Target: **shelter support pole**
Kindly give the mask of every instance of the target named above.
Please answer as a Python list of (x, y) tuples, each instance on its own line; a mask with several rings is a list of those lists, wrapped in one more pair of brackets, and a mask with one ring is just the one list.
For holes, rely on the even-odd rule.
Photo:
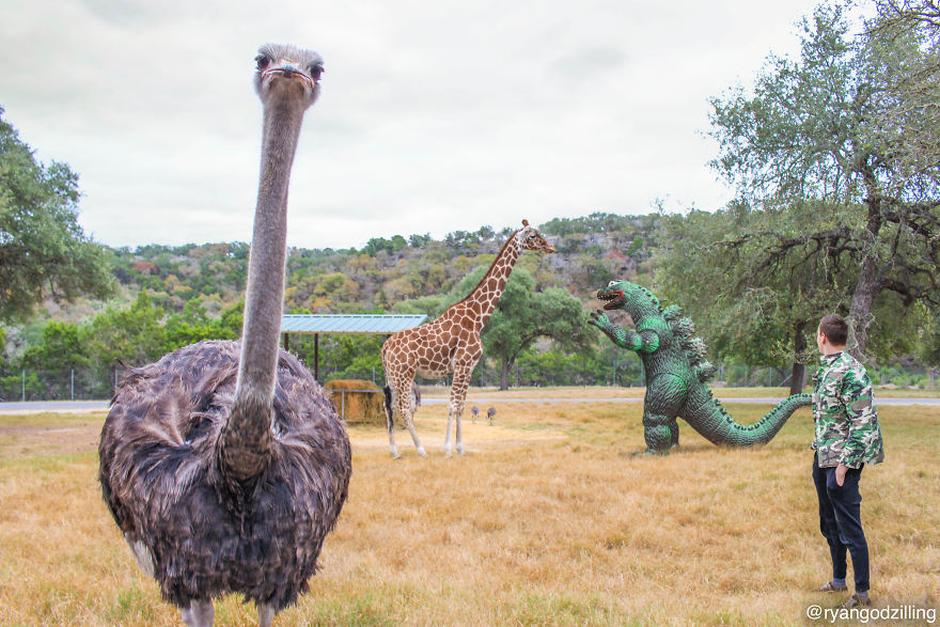
[(314, 334), (314, 378), (319, 382), (319, 334)]

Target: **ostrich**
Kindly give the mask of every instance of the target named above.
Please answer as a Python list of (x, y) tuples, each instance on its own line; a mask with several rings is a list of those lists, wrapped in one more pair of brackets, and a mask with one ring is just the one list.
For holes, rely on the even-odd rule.
[(492, 426), (493, 424), (494, 419), (496, 415), (496, 411), (495, 407), (490, 407), (487, 411), (486, 415), (488, 420), (489, 425)]
[(472, 421), (474, 423), (476, 423), (476, 420), (480, 413), (480, 411), (479, 407), (474, 405), (471, 409)]
[(212, 601), (230, 591), (256, 603), (260, 625), (270, 625), (276, 612), (295, 602), (314, 572), (325, 535), (333, 528), (345, 500), (351, 472), (350, 444), (343, 424), (317, 382), (296, 358), (278, 348), (285, 268), (287, 189), (303, 115), (318, 97), (322, 62), (318, 54), (290, 46), (268, 45), (260, 48), (254, 82), (263, 106), (262, 160), (249, 267), (242, 342), (205, 341), (171, 352), (156, 363), (131, 371), (116, 391), (100, 439), (100, 478), (104, 499), (141, 567), (158, 581), (163, 597), (180, 607), (187, 625), (212, 625), (214, 614)]

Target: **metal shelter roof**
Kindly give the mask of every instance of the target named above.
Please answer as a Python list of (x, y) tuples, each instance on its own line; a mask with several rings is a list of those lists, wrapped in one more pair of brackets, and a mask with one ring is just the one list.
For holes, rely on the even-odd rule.
[(306, 333), (310, 334), (323, 333), (366, 334), (390, 334), (420, 325), (427, 319), (426, 315), (334, 314), (290, 314), (282, 316), (281, 333)]

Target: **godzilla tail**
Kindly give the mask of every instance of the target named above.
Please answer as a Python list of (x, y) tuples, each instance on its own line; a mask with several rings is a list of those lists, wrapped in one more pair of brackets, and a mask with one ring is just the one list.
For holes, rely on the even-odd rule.
[(781, 401), (769, 412), (759, 420), (749, 425), (743, 425), (735, 422), (720, 403), (709, 392), (709, 396), (701, 406), (689, 414), (697, 417), (692, 420), (686, 419), (692, 427), (708, 440), (717, 445), (744, 447), (764, 444), (770, 441), (780, 430), (792, 414), (799, 408), (813, 404), (809, 394), (792, 395)]
[(392, 432), (394, 426), (393, 417), (392, 392), (390, 385), (385, 385), (383, 390), (384, 392), (384, 406), (386, 415), (388, 432)]

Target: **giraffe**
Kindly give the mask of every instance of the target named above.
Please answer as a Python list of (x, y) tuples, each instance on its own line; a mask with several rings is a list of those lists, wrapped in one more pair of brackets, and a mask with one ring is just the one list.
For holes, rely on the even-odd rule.
[(515, 264), (524, 250), (552, 253), (554, 249), (536, 229), (523, 219), (522, 227), (509, 237), (483, 278), (465, 298), (450, 307), (436, 319), (420, 326), (393, 334), (384, 342), (381, 353), (386, 378), (385, 403), (390, 449), (393, 458), (400, 457), (394, 438), (394, 413), (397, 408), (420, 456), (426, 455), (413, 423), (415, 375), (433, 379), (445, 378), (449, 374), (453, 375), (444, 445), (444, 455), (451, 455), (450, 435), (452, 423), (456, 422), (455, 440), (458, 454), (464, 454), (461, 425), (461, 418), (472, 371), (482, 355), (481, 332), (496, 306)]

